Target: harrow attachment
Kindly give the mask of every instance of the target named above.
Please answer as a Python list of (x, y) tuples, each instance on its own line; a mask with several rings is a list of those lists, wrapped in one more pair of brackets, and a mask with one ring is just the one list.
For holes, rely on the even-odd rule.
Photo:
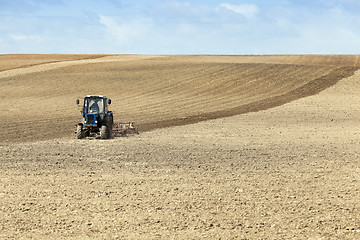
[(119, 136), (126, 136), (129, 134), (139, 134), (139, 132), (135, 126), (135, 123), (133, 122), (129, 122), (127, 123), (114, 123), (113, 126), (113, 131), (114, 137)]

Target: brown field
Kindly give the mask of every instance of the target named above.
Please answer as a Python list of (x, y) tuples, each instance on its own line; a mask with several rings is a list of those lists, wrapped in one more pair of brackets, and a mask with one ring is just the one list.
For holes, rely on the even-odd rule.
[[(0, 144), (48, 139), (69, 136), (74, 130), (73, 126), (79, 119), (79, 114), (74, 103), (76, 98), (89, 94), (103, 94), (111, 97), (114, 102), (112, 109), (115, 113), (115, 121), (134, 121), (138, 123), (140, 130), (145, 131), (156, 128), (193, 123), (205, 120), (233, 116), (242, 113), (267, 109), (296, 99), (314, 94), (334, 84), (341, 79), (352, 75), (360, 64), (355, 56), (315, 56), (311, 58), (307, 56), (276, 56), (258, 57), (214, 56), (140, 56), (136, 55), (112, 56), (93, 59), (97, 56), (81, 56), (55, 55), (53, 62), (50, 55), (30, 55), (22, 66), (23, 61), (15, 60), (11, 64), (11, 57), (3, 56), (4, 64), (15, 68), (0, 72), (1, 82), (0, 94), (2, 102), (7, 106), (4, 131), (6, 137), (0, 140)], [(67, 59), (62, 62), (54, 62), (62, 59)], [(339, 66), (333, 66), (336, 61)], [(256, 63), (250, 63), (252, 59)]]
[[(2, 204), (0, 210), (0, 238), (146, 239), (360, 239), (360, 176), (358, 120), (360, 116), (360, 76), (358, 55), (225, 56), (59, 55), (2, 55), (0, 59), (0, 97), (4, 107), (2, 112), (3, 126), (0, 148), (1, 171), (0, 180)], [(103, 94), (111, 98), (116, 121), (136, 121), (142, 134), (105, 141), (95, 140), (75, 140), (74, 127), (81, 116), (74, 100), (88, 94)]]

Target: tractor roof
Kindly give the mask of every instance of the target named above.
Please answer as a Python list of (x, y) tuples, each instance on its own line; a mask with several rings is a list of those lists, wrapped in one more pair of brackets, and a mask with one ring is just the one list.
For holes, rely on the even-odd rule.
[(84, 98), (102, 98), (106, 99), (108, 97), (101, 95), (88, 95)]

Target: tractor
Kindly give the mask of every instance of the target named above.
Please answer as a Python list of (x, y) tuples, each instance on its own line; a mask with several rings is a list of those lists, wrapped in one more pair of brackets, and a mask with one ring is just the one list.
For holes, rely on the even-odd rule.
[[(84, 98), (84, 100), (81, 113), (82, 117), (82, 121), (77, 124), (76, 133), (78, 139), (80, 139), (91, 136), (95, 136), (100, 135), (100, 139), (109, 139), (113, 137), (113, 113), (107, 109), (111, 103), (111, 99), (109, 99), (105, 96), (99, 95), (89, 95)], [(77, 99), (76, 102), (79, 107), (80, 101), (81, 100)]]

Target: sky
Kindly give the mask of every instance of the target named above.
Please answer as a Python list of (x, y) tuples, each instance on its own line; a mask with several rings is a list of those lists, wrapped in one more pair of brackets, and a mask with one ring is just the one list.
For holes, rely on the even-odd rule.
[(265, 54), (360, 54), (360, 0), (228, 0), (190, 0), (184, 1), (176, 0), (36, 0), (0, 0), (0, 54), (18, 54), (22, 53), (61, 54), (218, 54), (222, 55)]

